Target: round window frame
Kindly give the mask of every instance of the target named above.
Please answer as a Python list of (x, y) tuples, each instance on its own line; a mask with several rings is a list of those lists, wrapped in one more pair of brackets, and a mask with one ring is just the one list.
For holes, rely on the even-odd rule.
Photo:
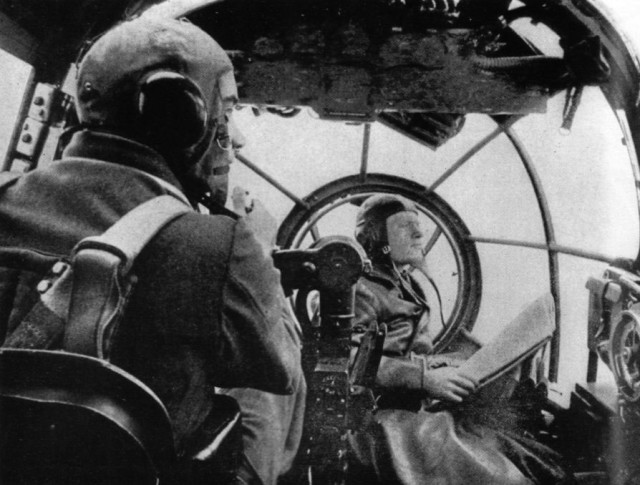
[(446, 238), (451, 249), (458, 269), (458, 285), (456, 299), (444, 329), (434, 338), (434, 352), (442, 351), (448, 347), (461, 329), (471, 331), (476, 321), (482, 297), (482, 274), (479, 255), (475, 244), (465, 223), (449, 204), (435, 192), (427, 191), (425, 187), (408, 179), (386, 174), (368, 173), (364, 179), (357, 174), (338, 179), (317, 189), (306, 197), (301, 204), (297, 204), (288, 214), (279, 228), (277, 239), (278, 246), (284, 249), (299, 248), (302, 242), (318, 221), (340, 206), (367, 195), (378, 193), (394, 194), (402, 196), (414, 202), (422, 213), (436, 224)]

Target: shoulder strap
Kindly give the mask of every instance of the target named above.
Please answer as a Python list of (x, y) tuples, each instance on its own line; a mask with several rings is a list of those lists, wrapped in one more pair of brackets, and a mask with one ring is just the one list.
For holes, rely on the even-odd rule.
[(194, 209), (170, 195), (163, 195), (150, 200), (138, 206), (125, 215), (102, 235), (85, 238), (76, 245), (72, 254), (73, 281), (67, 322), (63, 344), (63, 348), (68, 351), (108, 359), (111, 338), (121, 317), (133, 283), (133, 276), (129, 274), (136, 258), (149, 241), (167, 224), (181, 215)]
[(77, 257), (81, 250), (98, 249), (108, 251), (121, 258), (124, 272), (128, 272), (136, 257), (153, 237), (167, 224), (184, 213), (194, 211), (186, 202), (181, 201), (170, 195), (162, 195), (149, 200), (136, 207), (126, 214), (101, 235), (88, 237), (80, 241), (73, 250), (72, 257)]

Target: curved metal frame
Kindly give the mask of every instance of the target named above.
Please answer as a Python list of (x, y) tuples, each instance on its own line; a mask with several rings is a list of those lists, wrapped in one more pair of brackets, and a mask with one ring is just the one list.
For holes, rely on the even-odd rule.
[(562, 330), (560, 325), (561, 319), (558, 252), (550, 248), (555, 244), (555, 233), (551, 214), (546, 196), (532, 159), (521, 140), (514, 131), (511, 125), (499, 124), (518, 153), (526, 171), (535, 194), (542, 220), (547, 247), (550, 282), (550, 288), (555, 304), (556, 331), (551, 342), (549, 380), (556, 383), (559, 370), (560, 339)]

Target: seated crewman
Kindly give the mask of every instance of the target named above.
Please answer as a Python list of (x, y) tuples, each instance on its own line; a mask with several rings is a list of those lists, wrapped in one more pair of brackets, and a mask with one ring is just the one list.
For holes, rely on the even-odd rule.
[[(373, 270), (361, 279), (357, 286), (355, 327), (368, 328), (373, 324), (386, 324), (387, 332), (382, 358), (376, 378), (379, 410), (366, 417), (362, 428), (351, 435), (351, 442), (356, 461), (362, 469), (358, 475), (364, 483), (374, 483), (416, 485), (430, 483), (497, 485), (571, 483), (571, 479), (558, 463), (558, 457), (550, 450), (519, 432), (517, 428), (502, 427), (501, 419), (481, 419), (483, 413), (496, 414), (496, 407), (503, 405), (515, 383), (508, 374), (492, 391), (501, 393), (495, 401), (502, 403), (494, 408), (480, 409), (487, 401), (476, 401), (478, 382), (456, 370), (454, 357), (445, 359), (433, 353), (431, 324), (440, 317), (439, 303), (436, 291), (428, 299), (409, 271), (414, 268), (426, 273), (424, 249), (428, 239), (414, 204), (401, 197), (389, 195), (377, 195), (366, 199), (357, 216), (356, 238), (363, 246), (372, 262)], [(442, 405), (438, 410), (426, 406), (435, 399)]]
[[(242, 143), (231, 117), (237, 95), (232, 64), (223, 49), (204, 31), (185, 21), (141, 18), (121, 23), (96, 41), (82, 59), (77, 76), (77, 112), (83, 128), (74, 135), (59, 161), (34, 170), (0, 188), (0, 332), (11, 343), (16, 325), (33, 304), (36, 284), (48, 269), (52, 258), (66, 256), (81, 238), (101, 234), (129, 210), (159, 195), (172, 194), (194, 207), (216, 190), (214, 167), (226, 165)], [(241, 483), (272, 484), (286, 467), (299, 442), (305, 386), (300, 366), (299, 342), (280, 286), (280, 276), (245, 222), (219, 206), (217, 216), (190, 211), (165, 226), (140, 254), (132, 271), (139, 278), (113, 346), (111, 361), (140, 379), (156, 393), (169, 411), (178, 453), (183, 453), (210, 413), (216, 387), (256, 389), (235, 395), (245, 416), (245, 460), (238, 478)]]

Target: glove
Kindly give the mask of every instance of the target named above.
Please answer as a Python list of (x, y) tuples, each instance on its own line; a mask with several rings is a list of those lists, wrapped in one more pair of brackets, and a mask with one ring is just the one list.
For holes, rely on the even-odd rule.
[(423, 374), (423, 378), (422, 387), (430, 397), (455, 403), (459, 403), (476, 391), (478, 385), (477, 381), (458, 372), (458, 369), (451, 367), (441, 367), (432, 369), (426, 369)]
[(235, 187), (232, 193), (232, 197), (233, 210), (244, 219), (247, 225), (252, 231), (266, 254), (270, 254), (275, 245), (277, 230), (277, 223), (275, 219), (258, 199), (254, 199), (249, 202), (247, 200), (248, 192), (240, 187)]

